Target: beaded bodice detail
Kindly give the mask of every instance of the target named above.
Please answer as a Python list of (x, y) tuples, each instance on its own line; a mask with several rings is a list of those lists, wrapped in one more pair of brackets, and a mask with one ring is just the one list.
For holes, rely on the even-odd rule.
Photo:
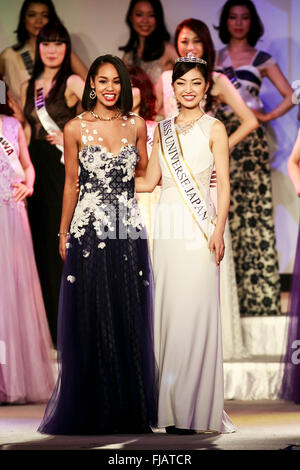
[[(109, 152), (100, 143), (104, 141), (97, 128), (97, 123), (84, 121), (81, 114), (81, 138), (83, 146), (79, 153), (79, 178), (80, 190), (77, 204), (69, 231), (79, 240), (85, 234), (87, 226), (92, 225), (99, 239), (99, 248), (103, 248), (103, 238), (126, 238), (143, 227), (142, 219), (135, 195), (134, 181), (135, 169), (139, 160), (138, 151), (135, 145), (129, 143), (125, 136), (120, 141), (120, 149), (118, 153)], [(134, 126), (134, 117), (123, 120), (126, 125)]]

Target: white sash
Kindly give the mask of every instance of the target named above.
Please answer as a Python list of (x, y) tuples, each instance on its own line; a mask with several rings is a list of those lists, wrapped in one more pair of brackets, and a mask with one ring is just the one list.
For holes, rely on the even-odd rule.
[(8, 139), (1, 134), (0, 135), (0, 147), (7, 156), (10, 164), (14, 171), (15, 175), (15, 177), (21, 181), (25, 181), (25, 175), (24, 171), (17, 154), (13, 146)]
[[(43, 127), (48, 134), (50, 134), (54, 131), (58, 131), (61, 132), (60, 128), (57, 125), (50, 116), (46, 108), (45, 101), (45, 96), (43, 88), (37, 88), (35, 91), (35, 108), (39, 119)], [(61, 163), (64, 164), (64, 149), (62, 145), (57, 144), (56, 146), (62, 153), (61, 159)]]
[(208, 217), (208, 212), (204, 196), (205, 191), (201, 190), (200, 185), (196, 180), (185, 160), (183, 155), (179, 138), (175, 128), (174, 118), (167, 119), (159, 123), (160, 143), (163, 157), (179, 192), (189, 210), (194, 220), (208, 242), (208, 225), (207, 221)]

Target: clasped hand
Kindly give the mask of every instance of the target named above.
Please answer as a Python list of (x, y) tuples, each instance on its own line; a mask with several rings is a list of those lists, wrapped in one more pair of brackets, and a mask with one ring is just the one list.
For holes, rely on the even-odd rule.
[(63, 146), (63, 132), (59, 131), (52, 131), (50, 135), (49, 133), (46, 137), (47, 141), (52, 145), (59, 145)]
[(12, 187), (16, 189), (15, 193), (14, 191), (14, 199), (16, 202), (21, 201), (22, 201), (27, 197), (32, 195), (33, 193), (33, 188), (29, 188), (26, 184), (17, 182), (13, 184), (12, 183)]

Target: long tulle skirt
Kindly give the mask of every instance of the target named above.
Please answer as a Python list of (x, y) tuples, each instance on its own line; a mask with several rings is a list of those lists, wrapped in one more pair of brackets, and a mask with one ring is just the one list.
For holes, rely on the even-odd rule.
[(46, 402), (52, 393), (55, 383), (51, 349), (52, 345), (34, 256), (31, 235), (26, 211), (23, 202), (13, 206), (7, 205), (0, 205), (0, 212), (1, 228), (0, 235), (0, 402), (15, 403)]
[(150, 425), (156, 426), (156, 394), (152, 323), (152, 292), (153, 280), (146, 239), (107, 239), (99, 243), (93, 227), (89, 225), (80, 241), (71, 235), (61, 284), (58, 326), (58, 346), (59, 376), (57, 384), (39, 429), (42, 433), (57, 434), (82, 434), (137, 433), (151, 432)]

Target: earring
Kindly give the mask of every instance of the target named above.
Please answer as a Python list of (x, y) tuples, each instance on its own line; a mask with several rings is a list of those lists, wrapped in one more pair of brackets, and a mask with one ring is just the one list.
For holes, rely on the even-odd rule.
[(89, 96), (91, 99), (95, 99), (96, 97), (96, 93), (94, 88), (92, 88), (90, 92)]
[(204, 112), (205, 112), (205, 108), (206, 104), (207, 95), (206, 92), (203, 98), (200, 102), (200, 109)]

